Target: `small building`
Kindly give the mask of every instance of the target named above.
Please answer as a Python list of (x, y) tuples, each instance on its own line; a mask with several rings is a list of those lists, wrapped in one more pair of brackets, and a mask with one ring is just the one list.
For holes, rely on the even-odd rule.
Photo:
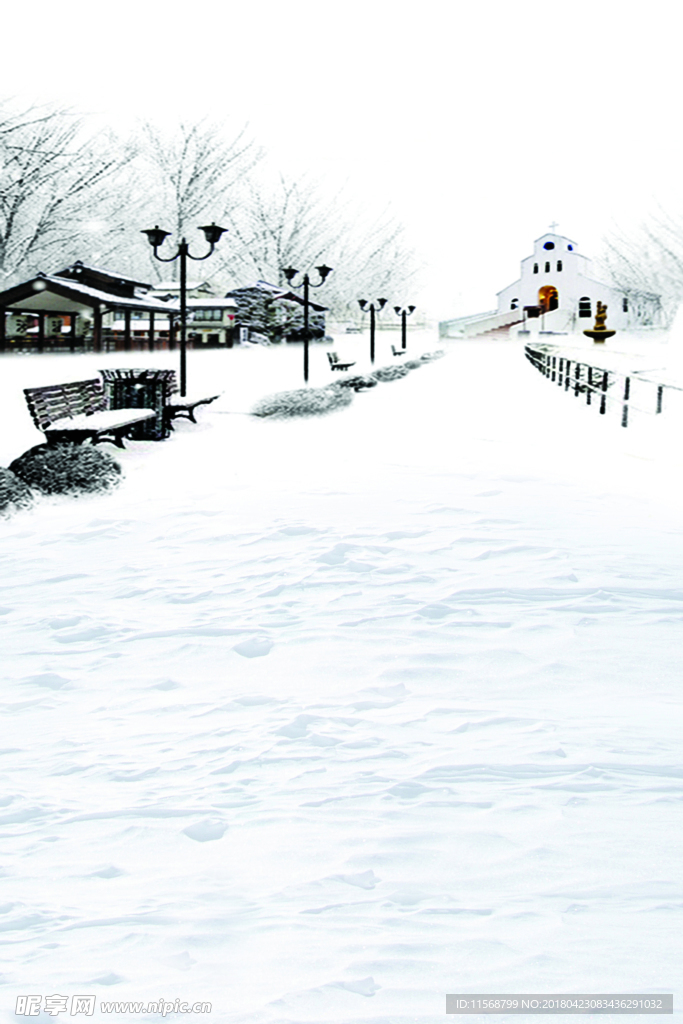
[(440, 332), (443, 337), (463, 335), (470, 336), (505, 332), (529, 319), (541, 317), (542, 330), (562, 332), (581, 330), (593, 322), (598, 300), (608, 307), (608, 327), (620, 330), (633, 330), (662, 326), (662, 310), (659, 296), (644, 291), (626, 290), (600, 279), (589, 259), (580, 253), (574, 240), (551, 231), (536, 239), (532, 254), (521, 260), (520, 278), (497, 293), (497, 309), (486, 313), (440, 323)]
[[(92, 349), (96, 351), (173, 348), (177, 342), (180, 308), (178, 282), (164, 282), (154, 285), (78, 261), (53, 275), (40, 274), (0, 293), (0, 350), (63, 350)], [(207, 282), (187, 283), (187, 342), (190, 347), (230, 347), (239, 341), (294, 341), (303, 337), (303, 299), (297, 293), (260, 281), (253, 286), (234, 289), (222, 297), (215, 296)], [(325, 306), (309, 301), (309, 326), (311, 339), (319, 339), (325, 336)]]
[(193, 344), (208, 347), (227, 346), (232, 347), (236, 339), (236, 318), (237, 304), (234, 298), (194, 297), (187, 300), (189, 322), (188, 335)]
[[(304, 327), (303, 298), (294, 291), (284, 290), (280, 287), (263, 281), (257, 281), (254, 285), (232, 289), (225, 297), (235, 301), (235, 327), (241, 339), (255, 338), (277, 343), (302, 340)], [(325, 336), (325, 313), (328, 308), (309, 299), (309, 335), (312, 340), (322, 340)]]

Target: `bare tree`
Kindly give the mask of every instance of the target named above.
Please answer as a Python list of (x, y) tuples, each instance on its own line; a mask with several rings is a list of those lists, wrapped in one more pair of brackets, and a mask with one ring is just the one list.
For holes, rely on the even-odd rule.
[(90, 220), (100, 217), (111, 198), (106, 187), (131, 155), (112, 146), (110, 139), (103, 135), (86, 138), (82, 121), (70, 112), (51, 108), (33, 107), (20, 113), (0, 111), (0, 278), (8, 282), (19, 275), (52, 268), (55, 263), (82, 255)]
[(357, 316), (357, 299), (371, 293), (399, 295), (414, 281), (417, 271), (415, 257), (405, 240), (403, 228), (387, 212), (372, 221), (339, 193), (327, 197), (319, 186), (308, 180), (291, 181), (281, 176), (275, 181), (250, 179), (239, 204), (226, 214), (230, 232), (222, 246), (220, 257), (221, 269), (232, 285), (250, 283), (258, 279), (285, 286), (283, 267), (294, 266), (304, 271), (323, 262), (333, 266), (335, 270), (319, 299), (338, 317)]
[(55, 267), (56, 262), (82, 258), (151, 280), (177, 273), (178, 263), (162, 264), (154, 260), (139, 231), (157, 224), (172, 231), (175, 243), (184, 234), (191, 240), (199, 224), (210, 219), (230, 229), (205, 271), (223, 284), (242, 285), (262, 279), (285, 286), (282, 269), (290, 264), (305, 270), (324, 262), (336, 268), (324, 291), (324, 300), (335, 316), (357, 315), (357, 298), (384, 294), (401, 302), (415, 298), (405, 292), (416, 276), (415, 260), (400, 226), (388, 211), (373, 219), (338, 193), (330, 195), (312, 181), (255, 173), (261, 155), (245, 128), (231, 134), (224, 125), (206, 122), (183, 124), (168, 133), (146, 123), (132, 138), (124, 140), (102, 133), (87, 139), (82, 121), (66, 111), (32, 108), (21, 114), (0, 113), (0, 274), (6, 278)]
[[(190, 124), (180, 124), (174, 131), (164, 132), (149, 123), (143, 124), (139, 137), (135, 165), (136, 182), (134, 190), (138, 197), (135, 214), (138, 219), (146, 217), (150, 226), (157, 223), (171, 231), (177, 242), (183, 234), (189, 235), (204, 219), (220, 223), (225, 221), (234, 202), (236, 186), (252, 169), (262, 155), (249, 136), (247, 125), (231, 136), (224, 125), (204, 121)], [(162, 264), (151, 262), (155, 275), (177, 272), (177, 265), (171, 264), (173, 271), (161, 270)]]
[(603, 252), (599, 261), (614, 282), (628, 295), (633, 296), (644, 292), (660, 296), (665, 322), (670, 322), (683, 299), (683, 218), (672, 216), (661, 208), (634, 231), (614, 230), (603, 240)]

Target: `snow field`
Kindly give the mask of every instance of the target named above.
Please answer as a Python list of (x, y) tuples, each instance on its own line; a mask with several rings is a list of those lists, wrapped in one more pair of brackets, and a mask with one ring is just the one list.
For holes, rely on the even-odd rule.
[[(638, 419), (628, 431), (556, 389), (527, 364), (515, 342), (452, 342), (445, 358), (355, 397), (350, 408), (320, 419), (265, 422), (244, 415), (257, 396), (301, 385), (301, 349), (189, 353), (190, 390), (220, 383), (225, 395), (162, 444), (133, 442), (119, 455), (126, 479), (110, 497), (40, 500), (31, 510), (2, 521), (3, 723), (0, 833), (3, 839), (2, 974), (8, 1019), (20, 992), (94, 992), (103, 999), (212, 1001), (212, 1021), (431, 1021), (444, 1015), (445, 992), (679, 992), (683, 897), (680, 883), (682, 781), (678, 653), (683, 615), (680, 467), (675, 415)], [(175, 365), (177, 354), (15, 357), (2, 360), (2, 464), (40, 440), (23, 406), (22, 386), (85, 377), (104, 365)], [(323, 350), (312, 349), (312, 386), (331, 380)], [(428, 335), (410, 338), (410, 354), (439, 347)], [(344, 341), (359, 357), (367, 338)]]

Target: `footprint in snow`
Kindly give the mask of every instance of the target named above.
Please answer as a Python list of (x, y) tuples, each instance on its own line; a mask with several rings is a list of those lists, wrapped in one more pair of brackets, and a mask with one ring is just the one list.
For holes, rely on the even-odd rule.
[(183, 830), (183, 834), (198, 842), (206, 842), (221, 839), (227, 830), (227, 826), (222, 822), (214, 820), (205, 820), (190, 826)]
[(34, 675), (27, 677), (25, 681), (46, 688), (54, 690), (60, 689), (69, 683), (69, 680), (56, 673), (48, 672)]
[(268, 654), (274, 645), (272, 641), (256, 639), (252, 639), (241, 642), (233, 647), (234, 651), (244, 657), (251, 658), (264, 656)]
[(343, 875), (343, 874), (331, 876), (331, 880), (340, 881), (367, 890), (373, 889), (380, 879), (375, 876), (374, 871), (370, 869), (360, 873)]
[(368, 997), (374, 996), (381, 986), (377, 985), (372, 977), (367, 978), (352, 982), (339, 982), (338, 987), (354, 993)]
[(108, 986), (119, 984), (126, 980), (121, 976), (112, 972), (108, 974), (94, 979), (89, 983)]
[(96, 877), (106, 879), (113, 879), (121, 876), (126, 873), (112, 865), (103, 869), (93, 872), (92, 873), (91, 877)]

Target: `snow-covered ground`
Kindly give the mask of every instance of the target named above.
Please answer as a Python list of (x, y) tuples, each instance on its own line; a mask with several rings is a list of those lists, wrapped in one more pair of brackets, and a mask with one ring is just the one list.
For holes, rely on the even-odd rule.
[[(446, 357), (354, 398), (351, 407), (321, 419), (270, 422), (245, 415), (255, 397), (301, 385), (301, 350), (272, 348), (189, 353), (189, 390), (219, 385), (225, 395), (162, 443), (132, 443), (119, 455), (126, 477), (116, 493), (98, 498), (44, 500), (0, 524), (3, 676), (0, 810), (2, 1011), (13, 1020), (16, 994), (96, 994), (98, 1000), (210, 1000), (213, 1020), (232, 1022), (429, 1022), (443, 1019), (446, 992), (671, 992), (680, 998), (683, 944), (681, 690), (678, 662), (683, 624), (683, 555), (680, 420), (671, 406), (659, 417), (634, 417), (628, 430), (557, 388), (528, 365), (519, 342), (445, 342)], [(21, 387), (87, 377), (104, 365), (176, 365), (177, 353), (101, 356), (6, 357), (0, 363), (0, 465), (39, 441), (24, 406)], [(332, 380), (323, 348), (313, 348), (312, 385)], [(341, 355), (365, 351), (368, 339), (350, 336), (335, 346)], [(439, 347), (436, 336), (413, 335), (410, 353)], [(379, 336), (380, 365), (396, 336)]]

